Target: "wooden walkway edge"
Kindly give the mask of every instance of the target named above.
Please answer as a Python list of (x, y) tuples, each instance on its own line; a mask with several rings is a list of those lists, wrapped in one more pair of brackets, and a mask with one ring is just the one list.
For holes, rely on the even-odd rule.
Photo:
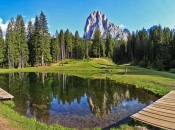
[(165, 129), (170, 130), (175, 130), (175, 91), (172, 91), (170, 92), (152, 104), (143, 109), (137, 113), (131, 116), (131, 118), (156, 127)]
[(12, 95), (8, 93), (4, 90), (1, 88), (0, 89), (0, 100), (11, 99), (15, 97), (13, 96)]

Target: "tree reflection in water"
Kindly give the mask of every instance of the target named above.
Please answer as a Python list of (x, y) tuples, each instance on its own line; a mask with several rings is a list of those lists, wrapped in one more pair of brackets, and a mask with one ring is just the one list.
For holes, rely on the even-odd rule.
[(0, 86), (7, 91), (14, 95), (15, 110), (21, 114), (30, 117), (36, 117), (40, 121), (47, 123), (47, 124), (58, 123), (61, 125), (69, 127), (75, 127), (81, 129), (85, 128), (102, 127), (100, 128), (106, 127), (114, 123), (122, 120), (157, 100), (157, 97), (153, 94), (141, 89), (137, 89), (132, 86), (125, 85), (116, 83), (112, 81), (105, 79), (85, 79), (73, 76), (67, 76), (63, 74), (55, 73), (13, 73), (9, 74), (0, 74), (0, 79), (1, 81)]

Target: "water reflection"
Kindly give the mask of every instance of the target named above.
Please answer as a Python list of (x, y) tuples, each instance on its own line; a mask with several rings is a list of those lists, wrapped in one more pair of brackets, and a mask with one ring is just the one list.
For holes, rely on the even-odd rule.
[(103, 79), (85, 79), (73, 76), (67, 76), (63, 74), (55, 73), (14, 73), (10, 74), (1, 74), (0, 77), (1, 82), (0, 85), (2, 88), (14, 95), (14, 101), (16, 105), (15, 110), (22, 114), (28, 117), (36, 117), (40, 121), (44, 122), (48, 124), (57, 123), (69, 127), (75, 127), (80, 129), (87, 128), (99, 127), (103, 128), (120, 121), (128, 117), (156, 100), (158, 100), (156, 96), (146, 91), (129, 86), (118, 84), (112, 81)]

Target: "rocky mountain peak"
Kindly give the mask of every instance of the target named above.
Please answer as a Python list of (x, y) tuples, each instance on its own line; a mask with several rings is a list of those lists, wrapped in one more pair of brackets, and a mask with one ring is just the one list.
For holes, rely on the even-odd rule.
[(117, 26), (113, 23), (109, 22), (105, 14), (101, 14), (103, 13), (99, 11), (93, 11), (95, 12), (91, 13), (89, 17), (87, 18), (84, 30), (84, 36), (82, 36), (86, 39), (92, 39), (93, 37), (93, 33), (94, 35), (95, 29), (101, 30), (100, 31), (103, 39), (104, 38), (106, 37), (106, 34), (109, 30), (110, 32), (110, 33), (112, 37), (112, 38), (120, 40), (122, 39), (127, 40), (128, 35), (129, 31), (128, 29), (121, 30), (119, 27), (120, 26)]

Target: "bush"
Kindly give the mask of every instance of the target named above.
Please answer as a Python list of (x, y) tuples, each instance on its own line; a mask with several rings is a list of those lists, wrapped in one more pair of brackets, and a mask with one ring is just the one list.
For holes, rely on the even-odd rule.
[(172, 62), (171, 60), (170, 67), (171, 68), (175, 68), (175, 60), (173, 60)]
[(11, 100), (6, 100), (8, 101), (3, 101), (4, 104), (11, 108), (14, 108), (15, 106), (14, 102)]
[(153, 67), (153, 65), (149, 60), (148, 64), (147, 69), (152, 69)]
[(163, 61), (158, 59), (157, 58), (155, 62), (154, 65), (155, 63), (155, 68), (159, 71), (163, 71), (164, 69)]
[(134, 61), (132, 61), (130, 65), (132, 66), (136, 66), (136, 62)]
[(148, 58), (144, 56), (143, 60), (139, 62), (139, 66), (142, 67), (147, 67), (148, 65)]
[(175, 73), (175, 69), (173, 68), (169, 70), (169, 72), (174, 73)]

